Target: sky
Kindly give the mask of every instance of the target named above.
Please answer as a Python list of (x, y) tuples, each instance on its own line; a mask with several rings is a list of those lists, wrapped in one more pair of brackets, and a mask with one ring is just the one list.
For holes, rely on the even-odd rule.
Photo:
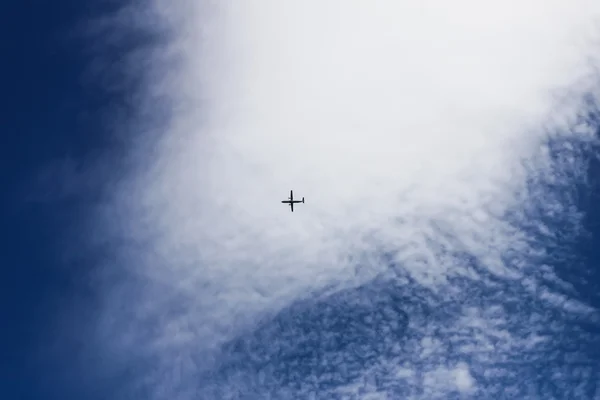
[[(2, 350), (0, 389), (3, 398), (50, 399), (301, 399), (600, 399), (600, 281), (598, 243), (598, 50), (600, 5), (588, 0), (558, 1), (321, 1), (171, 2), (142, 0), (120, 3), (107, 1), (6, 5), (7, 23), (1, 27), (8, 94), (3, 103), (2, 204), (3, 243)], [(281, 203), (291, 190), (307, 200), (292, 213)]]

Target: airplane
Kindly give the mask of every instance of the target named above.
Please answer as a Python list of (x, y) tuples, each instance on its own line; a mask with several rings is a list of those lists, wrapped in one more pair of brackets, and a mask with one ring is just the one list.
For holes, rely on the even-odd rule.
[(304, 198), (303, 196), (301, 201), (297, 200), (293, 200), (293, 192), (291, 189), (289, 200), (283, 201), (281, 202), (284, 203), (289, 204), (291, 208), (291, 212), (295, 211), (294, 210), (294, 206), (292, 206), (296, 203), (305, 203)]

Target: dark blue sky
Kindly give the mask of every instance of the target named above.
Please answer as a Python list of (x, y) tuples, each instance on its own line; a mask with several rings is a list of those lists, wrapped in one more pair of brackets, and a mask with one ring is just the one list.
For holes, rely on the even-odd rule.
[(89, 265), (65, 262), (59, 251), (66, 226), (75, 222), (83, 204), (81, 198), (54, 201), (52, 175), (46, 185), (38, 185), (42, 171), (59, 169), (65, 165), (75, 171), (84, 158), (107, 146), (105, 119), (112, 101), (118, 101), (118, 94), (108, 95), (88, 72), (93, 53), (92, 41), (81, 32), (86, 20), (109, 8), (108, 2), (69, 0), (55, 2), (35, 0), (3, 2), (0, 8), (1, 19), (2, 81), (3, 94), (0, 115), (2, 134), (0, 149), (0, 182), (3, 192), (0, 214), (2, 251), (0, 255), (2, 289), (0, 293), (0, 316), (2, 320), (0, 337), (0, 397), (8, 399), (38, 399), (63, 398), (67, 392), (55, 387), (41, 360), (49, 341), (46, 329), (64, 302), (86, 298), (85, 275), (91, 273)]

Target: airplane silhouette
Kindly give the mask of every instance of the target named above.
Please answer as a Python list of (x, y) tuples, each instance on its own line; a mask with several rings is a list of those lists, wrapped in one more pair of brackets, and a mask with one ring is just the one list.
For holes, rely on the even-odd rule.
[(289, 200), (283, 201), (281, 202), (284, 203), (289, 204), (291, 208), (291, 212), (295, 211), (294, 210), (294, 204), (297, 203), (304, 203), (304, 198), (303, 196), (301, 201), (297, 200), (293, 200), (293, 192), (291, 189)]

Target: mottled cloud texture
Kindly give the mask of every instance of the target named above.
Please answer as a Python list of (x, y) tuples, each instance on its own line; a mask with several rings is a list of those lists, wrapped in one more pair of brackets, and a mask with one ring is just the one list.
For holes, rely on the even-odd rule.
[[(520, 398), (552, 398), (551, 392), (537, 393), (512, 374), (526, 351), (534, 351), (540, 364), (547, 349), (551, 353), (567, 322), (550, 327), (551, 313), (589, 318), (590, 308), (570, 293), (568, 283), (555, 276), (551, 248), (565, 244), (555, 236), (557, 221), (575, 238), (582, 218), (568, 192), (575, 183), (584, 184), (583, 173), (593, 129), (583, 116), (595, 98), (599, 2), (586, 0), (424, 1), (291, 1), (157, 1), (135, 6), (117, 17), (116, 30), (134, 22), (157, 35), (156, 42), (140, 51), (123, 76), (141, 76), (138, 117), (122, 129), (131, 138), (129, 170), (115, 171), (110, 193), (90, 226), (107, 259), (98, 288), (103, 299), (101, 317), (95, 323), (92, 352), (103, 353), (102, 375), (128, 370), (121, 395), (152, 399), (381, 398), (431, 399), (500, 397), (512, 393)], [(326, 333), (345, 332), (344, 327), (367, 342), (368, 363), (355, 359), (357, 348), (324, 345)], [(288, 347), (307, 348), (323, 348), (302, 366), (280, 359)], [(307, 200), (292, 213), (281, 203), (291, 190)], [(364, 311), (364, 320), (337, 324), (325, 322)], [(591, 368), (577, 378), (583, 383), (598, 379)], [(398, 300), (376, 300), (386, 290)], [(366, 285), (375, 287), (366, 292), (353, 288)]]

